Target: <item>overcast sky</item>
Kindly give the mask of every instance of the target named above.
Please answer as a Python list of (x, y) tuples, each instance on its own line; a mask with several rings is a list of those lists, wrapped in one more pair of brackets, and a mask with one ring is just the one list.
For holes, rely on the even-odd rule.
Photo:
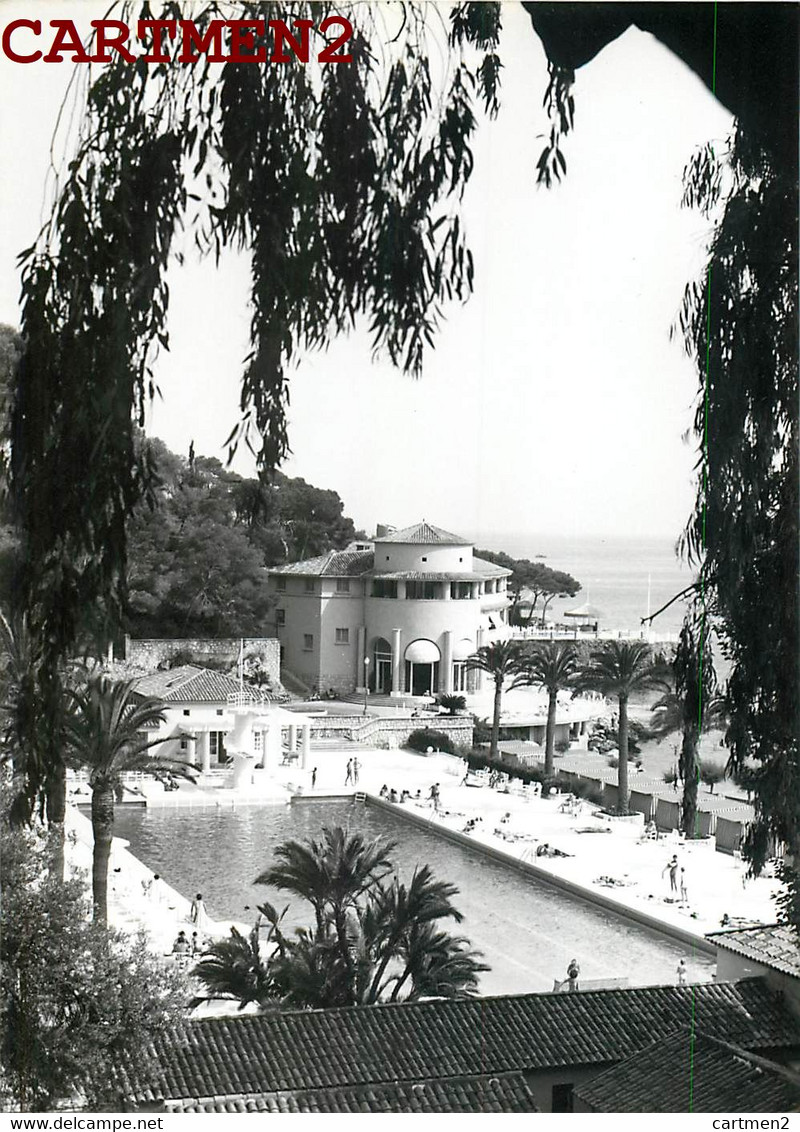
[[(476, 290), (465, 307), (454, 307), (417, 383), (372, 358), (365, 334), (334, 342), (327, 352), (304, 360), (291, 378), (290, 438), (294, 454), (283, 470), (339, 492), (356, 523), (370, 531), (378, 520), (404, 525), (422, 518), (488, 543), (494, 534), (585, 534), (678, 535), (691, 508), (693, 452), (680, 438), (689, 426), (697, 382), (693, 367), (669, 336), (685, 283), (702, 265), (707, 232), (702, 218), (680, 209), (681, 172), (697, 144), (725, 138), (731, 119), (687, 69), (650, 36), (631, 30), (577, 74), (575, 131), (566, 143), (568, 178), (550, 192), (535, 188), (535, 164), (547, 126), (541, 104), (548, 77), (543, 52), (521, 6), (504, 4), (502, 109), (498, 121), (482, 123), (476, 149), (476, 170), (466, 196), (467, 234), (476, 259)], [(171, 353), (160, 358), (156, 375), (164, 398), (151, 412), (150, 431), (184, 454), (193, 439), (197, 452), (224, 458), (222, 445), (237, 417), (241, 360), (248, 349), (247, 257), (231, 255), (220, 266), (191, 264), (172, 272)], [(0, 321), (19, 323), (15, 254), (33, 241), (40, 219), (52, 128), (72, 64), (19, 66), (0, 59), (0, 137), (5, 169), (0, 188)], [(56, 14), (85, 23), (104, 14), (104, 3), (59, 3)], [(0, 23), (31, 12), (31, 5), (0, 1)], [(244, 452), (236, 461), (237, 470), (251, 475), (253, 464)], [(52, 19), (57, 7), (41, 2), (35, 15)]]

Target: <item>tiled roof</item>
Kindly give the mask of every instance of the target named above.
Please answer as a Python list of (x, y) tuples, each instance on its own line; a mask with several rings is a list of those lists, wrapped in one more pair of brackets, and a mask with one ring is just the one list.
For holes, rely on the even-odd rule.
[(156, 672), (142, 678), (136, 682), (135, 690), (138, 694), (162, 700), (165, 704), (176, 703), (227, 703), (228, 696), (240, 692), (238, 681), (222, 673), (192, 665), (185, 665), (169, 670)]
[(185, 1102), (170, 1106), (170, 1112), (193, 1113), (263, 1112), (270, 1113), (372, 1113), (381, 1112), (416, 1113), (505, 1113), (538, 1111), (522, 1074), (513, 1073), (490, 1077), (486, 1076), (461, 1078), (429, 1079), (417, 1082), (374, 1084), (293, 1092), (280, 1092), (231, 1098)]
[(473, 545), (470, 541), (423, 521), (413, 525), (391, 533), (375, 540), (378, 543), (389, 543), (435, 545), (468, 546)]
[(330, 551), (323, 555), (277, 567), (271, 567), (268, 572), (271, 575), (288, 575), (326, 577), (332, 576), (345, 577), (358, 577), (373, 567), (374, 559), (374, 551), (360, 551), (345, 550), (341, 551)]
[(473, 555), (472, 563), (474, 571), (483, 577), (502, 577), (511, 575), (512, 571), (497, 564)]
[(705, 1034), (684, 1029), (656, 1043), (617, 1066), (575, 1089), (576, 1095), (596, 1112), (714, 1112), (723, 1113), (792, 1112), (800, 1110), (800, 1076), (741, 1048)]
[(719, 948), (731, 951), (755, 962), (793, 976), (800, 979), (800, 943), (796, 934), (788, 925), (762, 925), (757, 927), (709, 933), (706, 937)]
[(800, 1045), (800, 1025), (760, 978), (732, 984), (703, 984), (688, 987), (666, 986), (588, 991), (575, 994), (536, 994), (408, 1003), (197, 1020), (187, 1023), (183, 1030), (157, 1038), (155, 1053), (160, 1072), (146, 1081), (129, 1079), (121, 1068), (121, 1084), (125, 1094), (142, 1102), (162, 1099), (217, 1097), (490, 1074), (620, 1061), (692, 1020), (713, 1036), (724, 1036), (751, 1048)]

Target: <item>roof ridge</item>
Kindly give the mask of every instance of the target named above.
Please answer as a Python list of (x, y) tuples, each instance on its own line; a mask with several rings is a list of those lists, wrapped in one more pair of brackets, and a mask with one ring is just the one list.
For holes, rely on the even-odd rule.
[[(746, 925), (738, 927), (732, 926), (705, 933), (706, 938), (713, 936), (715, 937), (750, 932), (769, 930), (777, 928), (790, 928), (791, 925), (779, 922), (774, 922), (767, 924), (763, 923)], [(747, 805), (746, 801), (742, 798), (741, 803)]]
[[(579, 996), (560, 995), (552, 991), (529, 992), (524, 994), (511, 993), (482, 996), (475, 995), (453, 999), (429, 999), (409, 1001), (379, 1002), (370, 1005), (370, 1013), (396, 1010), (460, 1008), (469, 1004), (483, 1008), (487, 1004), (506, 1001), (521, 1003), (529, 1000), (552, 999), (565, 1002), (576, 997), (583, 1001), (592, 996), (627, 997), (633, 994), (647, 995), (660, 990), (668, 991), (679, 997), (692, 999), (697, 992), (713, 996), (725, 994), (733, 987), (757, 984), (769, 989), (764, 976), (752, 976), (735, 982), (710, 982), (679, 986), (674, 983), (653, 984), (637, 987), (616, 987), (596, 988), (580, 991)], [(336, 1006), (338, 1007), (299, 1008), (284, 1010), (268, 1015), (272, 1019), (278, 1020), (294, 1017), (364, 1013), (359, 1006)], [(236, 1015), (188, 1019), (188, 1023), (191, 1027), (232, 1021), (258, 1023), (267, 1015), (259, 1014)]]

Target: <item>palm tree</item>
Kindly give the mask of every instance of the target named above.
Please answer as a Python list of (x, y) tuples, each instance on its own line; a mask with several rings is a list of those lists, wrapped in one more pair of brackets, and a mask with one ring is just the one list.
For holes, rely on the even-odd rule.
[(292, 840), (276, 848), (276, 855), (281, 862), (257, 876), (255, 883), (270, 885), (302, 897), (312, 904), (316, 920), (316, 936), (325, 941), (332, 932), (335, 937), (336, 953), (341, 969), (344, 997), (352, 997), (355, 973), (348, 935), (348, 915), (361, 896), (393, 868), (389, 855), (395, 844), (379, 839), (369, 843), (359, 834), (348, 835), (341, 827), (323, 829), (322, 841), (312, 841), (306, 846)]
[[(377, 1002), (392, 981), (395, 985), (394, 998), (408, 978), (412, 979), (411, 996), (415, 998), (413, 949), (411, 943), (412, 935), (422, 926), (450, 917), (458, 924), (464, 919), (450, 901), (459, 889), (450, 883), (435, 881), (428, 864), (415, 869), (408, 889), (395, 875), (390, 886), (377, 886), (374, 895), (374, 919), (377, 926), (377, 961), (371, 983), (366, 993), (366, 1002)], [(405, 967), (386, 981), (382, 982), (390, 965), (400, 954), (406, 958)]]
[(494, 682), (495, 688), (490, 753), (491, 759), (496, 759), (498, 751), (502, 693), (531, 683), (525, 667), (521, 644), (512, 640), (504, 640), (480, 647), (467, 661), (467, 668), (486, 672)]
[(595, 690), (606, 696), (616, 697), (618, 704), (619, 759), (617, 813), (627, 815), (629, 798), (628, 775), (628, 703), (631, 692), (653, 686), (658, 677), (658, 671), (653, 664), (649, 646), (642, 642), (609, 640), (601, 648), (592, 651), (589, 664), (580, 672), (578, 680), (579, 686)]
[(115, 796), (123, 773), (131, 771), (163, 771), (191, 778), (191, 769), (185, 761), (148, 754), (149, 749), (163, 741), (163, 737), (149, 739), (143, 730), (165, 720), (162, 704), (152, 698), (136, 699), (135, 681), (113, 681), (104, 675), (92, 675), (81, 686), (69, 693), (66, 727), (69, 761), (74, 765), (88, 768), (91, 791), (91, 816), (93, 836), (92, 884), (94, 921), (103, 924), (107, 923), (107, 875), (113, 833)]
[(557, 700), (559, 691), (573, 688), (579, 665), (579, 660), (576, 646), (570, 642), (536, 642), (526, 654), (525, 665), (531, 684), (545, 688), (548, 693), (548, 712), (546, 729), (545, 758), (544, 777), (551, 777), (554, 769), (554, 752)]
[(475, 993), (480, 972), (487, 969), (464, 938), (452, 936), (438, 926), (443, 919), (463, 919), (450, 900), (458, 891), (453, 885), (435, 880), (428, 866), (417, 868), (408, 887), (394, 876), (385, 841), (365, 842), (362, 836), (337, 829), (323, 831), (323, 840), (304, 845), (291, 841), (277, 848), (281, 863), (261, 874), (257, 883), (275, 884), (309, 901), (315, 912), (315, 928), (299, 930), (291, 939), (281, 933), (280, 916), (269, 903), (258, 907), (271, 925), (268, 941), (274, 951), (266, 957), (255, 928), (249, 939), (234, 931), (227, 941), (212, 944), (194, 971), (211, 990), (238, 998), (242, 1004), (256, 1000), (263, 1009), (285, 1006), (316, 1008), (415, 999), (423, 996), (456, 997)]
[(193, 974), (199, 978), (213, 994), (231, 996), (239, 1000), (241, 1010), (252, 1001), (263, 1007), (275, 994), (273, 977), (261, 956), (257, 926), (247, 937), (231, 926), (231, 937), (226, 939), (215, 941), (194, 969)]

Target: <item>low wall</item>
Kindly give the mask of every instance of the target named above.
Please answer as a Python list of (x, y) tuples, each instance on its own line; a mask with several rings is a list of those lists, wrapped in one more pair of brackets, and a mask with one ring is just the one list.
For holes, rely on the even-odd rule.
[(389, 811), (418, 826), (478, 853), (482, 853), (522, 873), (591, 904), (598, 905), (622, 917), (677, 940), (709, 955), (716, 955), (716, 947), (701, 935), (664, 922), (642, 911), (628, 907), (610, 897), (564, 878), (556, 876), (531, 863), (524, 861), (492, 846), (477, 842), (469, 836), (443, 826), (414, 812), (406, 807), (389, 803), (372, 795), (367, 795), (366, 804)]
[[(200, 665), (204, 658), (233, 665), (238, 661), (242, 639), (215, 639), (133, 639), (127, 634), (125, 640), (125, 660), (136, 666), (154, 670), (180, 653), (188, 653)], [(245, 638), (243, 642), (245, 655), (256, 651), (263, 656), (269, 676), (276, 684), (280, 684), (280, 644), (276, 638)]]

